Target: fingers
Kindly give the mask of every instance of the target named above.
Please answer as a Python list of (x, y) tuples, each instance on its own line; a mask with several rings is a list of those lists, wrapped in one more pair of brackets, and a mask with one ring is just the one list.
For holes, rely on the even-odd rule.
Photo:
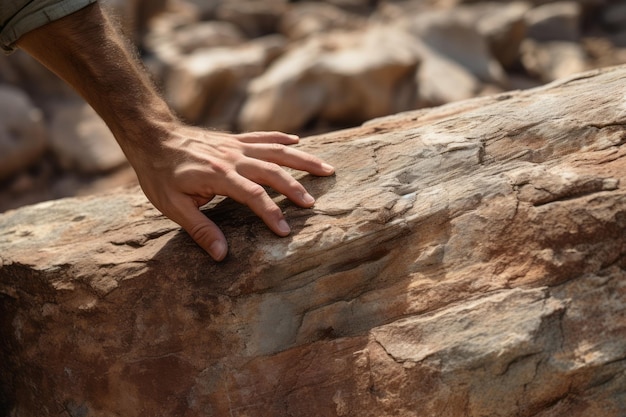
[(302, 151), (284, 146), (299, 143), (299, 138), (295, 135), (291, 135), (276, 131), (272, 132), (252, 132), (234, 135), (239, 141), (251, 145), (246, 148), (246, 155), (250, 157), (255, 158), (296, 169), (308, 172), (315, 175), (324, 176), (332, 175), (334, 172), (334, 168), (320, 159), (312, 155)]
[(300, 183), (296, 180), (279, 166), (273, 163), (257, 160), (258, 159), (247, 158), (246, 162), (240, 165), (237, 170), (239, 174), (255, 183), (269, 186), (278, 192), (284, 195), (292, 201), (302, 207), (310, 207), (314, 204), (315, 200)]
[(299, 142), (298, 136), (275, 132), (257, 132), (235, 135), (222, 134), (216, 135), (207, 135), (206, 131), (190, 129), (187, 133), (192, 140), (185, 142), (188, 146), (181, 147), (179, 141), (175, 141), (173, 146), (167, 149), (176, 149), (181, 156), (163, 162), (170, 169), (153, 173), (151, 166), (138, 172), (144, 183), (153, 185), (143, 189), (164, 190), (163, 184), (169, 184), (166, 194), (154, 192), (150, 200), (167, 216), (185, 229), (194, 241), (217, 261), (224, 260), (228, 251), (227, 242), (220, 228), (197, 209), (216, 195), (227, 196), (249, 207), (276, 235), (285, 236), (291, 232), (281, 210), (266, 192), (262, 185), (270, 186), (301, 207), (311, 207), (315, 201), (302, 185), (280, 166), (284, 166), (322, 176), (333, 175), (334, 168), (315, 156), (288, 146)]
[(178, 214), (169, 217), (183, 227), (195, 242), (207, 252), (216, 261), (220, 261), (224, 259), (228, 251), (227, 241), (219, 227), (204, 215), (195, 205), (191, 199), (177, 205), (175, 209)]
[(261, 185), (241, 176), (237, 172), (228, 173), (228, 181), (231, 185), (230, 190), (226, 195), (247, 206), (259, 217), (263, 220), (266, 225), (275, 233), (280, 236), (287, 236), (290, 232), (289, 226), (284, 218), (282, 211), (269, 196)]
[(334, 174), (334, 168), (319, 158), (300, 150), (288, 147), (275, 143), (253, 144), (246, 147), (245, 152), (246, 156), (299, 170), (308, 172), (314, 175), (323, 176), (328, 176)]
[(234, 135), (239, 141), (246, 143), (274, 143), (288, 145), (295, 144), (299, 142), (299, 137), (296, 135), (287, 134), (282, 132), (273, 131), (271, 132), (253, 132), (245, 133)]

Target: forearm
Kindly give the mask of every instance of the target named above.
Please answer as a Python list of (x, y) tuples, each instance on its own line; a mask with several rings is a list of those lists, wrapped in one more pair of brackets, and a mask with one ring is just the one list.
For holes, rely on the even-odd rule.
[(291, 232), (281, 210), (261, 185), (269, 186), (303, 207), (311, 207), (315, 202), (302, 185), (279, 166), (286, 166), (319, 175), (331, 175), (335, 170), (316, 157), (286, 146), (298, 142), (297, 137), (278, 132), (260, 132), (236, 135), (220, 133), (186, 125), (178, 121), (158, 94), (138, 61), (96, 3), (79, 11), (29, 32), (19, 40), (18, 46), (24, 49), (75, 88), (98, 113), (110, 128), (136, 172), (141, 186), (149, 200), (163, 213), (186, 229), (194, 240), (218, 261), (226, 257), (227, 247), (225, 237), (217, 226), (198, 210), (217, 195), (229, 196), (251, 208), (278, 235), (284, 236)]
[(107, 124), (129, 158), (138, 148), (155, 145), (147, 142), (159, 139), (159, 132), (166, 131), (175, 118), (164, 101), (157, 93), (142, 66), (124, 40), (117, 32), (99, 5), (95, 3), (72, 14), (27, 33), (18, 42), (18, 46), (26, 51), (68, 83), (92, 106)]

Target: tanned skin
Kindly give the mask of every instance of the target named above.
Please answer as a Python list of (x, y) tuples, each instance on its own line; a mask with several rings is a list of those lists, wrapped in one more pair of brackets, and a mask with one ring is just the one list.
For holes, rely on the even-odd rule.
[(195, 241), (217, 261), (224, 259), (228, 250), (227, 242), (221, 230), (198, 209), (218, 195), (227, 196), (250, 207), (279, 237), (289, 235), (290, 229), (280, 209), (268, 195), (262, 185), (269, 186), (302, 207), (312, 207), (314, 199), (299, 182), (280, 167), (285, 166), (320, 176), (333, 175), (334, 168), (312, 155), (287, 146), (298, 142), (298, 137), (278, 132), (256, 132), (235, 135), (207, 130), (187, 125), (179, 121), (156, 91), (140, 63), (98, 4), (94, 3), (72, 14), (27, 33), (18, 41), (18, 45), (71, 85), (99, 114), (111, 130), (137, 175), (142, 189), (153, 205), (165, 215), (183, 227)]

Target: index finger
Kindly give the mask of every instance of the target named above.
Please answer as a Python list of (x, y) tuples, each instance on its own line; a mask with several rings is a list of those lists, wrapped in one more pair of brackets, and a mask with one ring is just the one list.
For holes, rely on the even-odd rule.
[(226, 175), (225, 190), (216, 190), (218, 194), (225, 195), (249, 207), (257, 216), (261, 218), (268, 227), (275, 233), (280, 236), (287, 236), (290, 232), (290, 228), (285, 220), (282, 212), (278, 206), (269, 196), (262, 186), (248, 179), (234, 171)]

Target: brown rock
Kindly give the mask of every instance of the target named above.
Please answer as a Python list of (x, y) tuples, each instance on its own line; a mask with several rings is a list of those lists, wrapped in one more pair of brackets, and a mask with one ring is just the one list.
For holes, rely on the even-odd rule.
[(139, 45), (141, 38), (148, 27), (151, 19), (167, 10), (171, 0), (100, 0), (103, 5), (112, 15), (116, 17), (116, 22), (125, 35), (135, 43)]
[(366, 24), (366, 18), (347, 12), (338, 7), (328, 3), (322, 2), (303, 2), (294, 4), (281, 18), (280, 28), (281, 32), (290, 39), (294, 40), (301, 39), (317, 34), (332, 30), (352, 30), (364, 27)]
[(28, 92), (31, 97), (36, 98), (44, 96), (66, 97), (76, 97), (76, 93), (65, 83), (54, 74), (25, 52), (21, 50), (18, 50), (9, 56), (4, 55), (0, 55), (0, 78), (11, 84)]
[(470, 19), (468, 23), (475, 24), (478, 30), (485, 38), (492, 54), (504, 68), (510, 68), (515, 66), (519, 60), (520, 52), (520, 46), (526, 35), (527, 28), (525, 16), (531, 6), (527, 2), (514, 2), (504, 4), (484, 3), (480, 3), (474, 6), (465, 6), (466, 14), (466, 18)]
[(181, 55), (167, 72), (164, 82), (167, 100), (177, 113), (188, 121), (198, 124), (209, 124), (215, 128), (231, 130), (236, 126), (238, 112), (245, 98), (246, 88), (249, 82), (263, 73), (269, 64), (282, 50), (285, 44), (285, 38), (279, 35), (260, 38), (233, 48), (201, 48), (188, 55)]
[(176, 225), (159, 215), (136, 189), (90, 198), (61, 200), (23, 208), (0, 216), (0, 398), (11, 416), (324, 416), (623, 416), (626, 412), (626, 190), (626, 107), (622, 90), (626, 66), (574, 76), (537, 89), (482, 98), (371, 121), (362, 127), (306, 139), (300, 147), (325, 157), (338, 168), (335, 178), (299, 177), (318, 199), (314, 208), (306, 211), (278, 198), (293, 226), (290, 238), (275, 238), (252, 213), (229, 200), (215, 202), (207, 213), (224, 229), (232, 247), (227, 261), (215, 265)]
[(50, 145), (61, 166), (67, 170), (73, 170), (83, 173), (93, 174), (107, 172), (119, 167), (127, 163), (126, 158), (111, 132), (104, 122), (92, 108), (83, 101), (68, 101), (54, 106), (50, 126)]
[(190, 23), (177, 27), (168, 27), (164, 24), (147, 36), (145, 42), (147, 48), (157, 55), (161, 54), (163, 49), (171, 49), (180, 54), (189, 54), (198, 49), (220, 47), (233, 47), (241, 44), (245, 41), (245, 37), (237, 27), (232, 24), (227, 22), (212, 21)]
[(216, 7), (215, 14), (217, 19), (233, 23), (241, 29), (244, 33), (250, 37), (256, 37), (274, 33), (278, 31), (278, 27), (281, 15), (287, 11), (287, 0), (266, 0), (262, 1), (252, 0), (230, 0), (228, 1), (223, 1)]
[(0, 181), (19, 172), (35, 162), (43, 153), (47, 144), (47, 137), (42, 113), (40, 109), (33, 105), (29, 97), (22, 91), (10, 85), (0, 84), (0, 142)]
[(528, 73), (533, 75), (545, 83), (577, 73), (581, 72), (587, 69), (589, 62), (588, 57), (583, 47), (577, 43), (556, 41), (548, 42), (536, 42), (530, 39), (526, 39), (521, 46), (521, 62)]
[(481, 85), (480, 81), (470, 72), (465, 68), (454, 61), (446, 57), (439, 54), (435, 51), (425, 48), (426, 53), (424, 55), (426, 58), (418, 68), (416, 77), (418, 88), (418, 100), (421, 107), (440, 105), (455, 101), (467, 99), (474, 97), (480, 89)]
[(581, 6), (578, 2), (568, 1), (558, 1), (539, 6), (529, 11), (526, 16), (528, 27), (528, 35), (531, 39), (542, 42), (553, 41), (563, 41), (574, 42), (580, 40), (581, 10)]
[(500, 85), (506, 85), (506, 75), (499, 63), (491, 54), (490, 47), (485, 37), (479, 31), (474, 22), (468, 22), (463, 11), (447, 10), (422, 13), (406, 18), (401, 24), (417, 37), (432, 50), (463, 67), (482, 81)]
[(411, 108), (415, 87), (413, 77), (419, 59), (415, 38), (396, 28), (373, 25), (364, 31), (348, 32), (333, 32), (311, 38), (296, 46), (280, 57), (263, 74), (252, 81), (247, 89), (248, 97), (239, 117), (239, 125), (242, 130), (272, 130), (297, 131), (314, 119), (339, 124), (357, 124), (375, 117), (386, 115)]

